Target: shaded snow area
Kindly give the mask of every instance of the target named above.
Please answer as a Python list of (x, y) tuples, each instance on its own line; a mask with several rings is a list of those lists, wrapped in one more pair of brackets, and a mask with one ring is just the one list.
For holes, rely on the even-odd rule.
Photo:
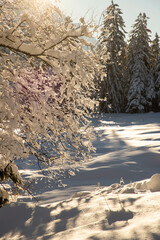
[(160, 240), (160, 113), (148, 113), (146, 114), (107, 114), (93, 119), (93, 125), (97, 138), (93, 139), (93, 144), (97, 148), (92, 157), (76, 175), (70, 178), (66, 177), (63, 182), (68, 185), (64, 188), (57, 188), (52, 182), (48, 183), (45, 177), (31, 165), (27, 169), (21, 164), (22, 169), (21, 174), (24, 179), (32, 179), (32, 188), (38, 201), (31, 200), (28, 196), (19, 196), (17, 203), (12, 203), (0, 209), (0, 240), (7, 240), (13, 239), (32, 240), (105, 240)]

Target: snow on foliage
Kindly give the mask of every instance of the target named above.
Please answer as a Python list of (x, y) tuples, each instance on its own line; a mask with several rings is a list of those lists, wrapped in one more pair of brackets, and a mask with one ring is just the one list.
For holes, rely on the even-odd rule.
[(152, 66), (155, 67), (159, 59), (160, 55), (160, 46), (159, 37), (157, 33), (156, 32), (155, 37), (152, 42), (151, 46), (152, 56)]
[(136, 113), (137, 112), (146, 112), (151, 104), (152, 99), (151, 98), (151, 93), (153, 94), (152, 89), (154, 92), (153, 80), (152, 76), (150, 74), (150, 62), (151, 56), (149, 44), (150, 40), (150, 35), (149, 37), (150, 30), (148, 30), (147, 25), (147, 19), (148, 19), (145, 13), (142, 14), (140, 13), (134, 24), (133, 29), (130, 35), (128, 50), (128, 57), (127, 62), (128, 60), (129, 81), (128, 102), (126, 110), (128, 112)]
[(157, 109), (155, 110), (160, 111), (160, 58), (159, 60), (156, 68), (155, 75), (155, 86), (156, 98), (155, 96), (156, 100), (156, 103)]
[(154, 83), (155, 89), (154, 89), (155, 91), (153, 103), (153, 107), (154, 111), (160, 111), (160, 46), (159, 37), (157, 33), (156, 32), (155, 38), (152, 43), (151, 47), (152, 51), (152, 68)]
[(105, 74), (102, 81), (97, 76), (97, 88), (99, 89), (97, 92), (101, 112), (122, 112), (139, 113), (153, 111), (159, 111), (159, 81), (157, 69), (158, 65), (158, 60), (160, 56), (159, 48), (159, 38), (158, 34), (155, 35), (155, 39), (151, 42), (150, 35), (151, 31), (148, 29), (147, 24), (148, 18), (145, 13), (139, 13), (129, 37), (129, 42), (125, 44), (125, 36), (124, 23), (122, 17), (122, 13), (118, 5), (111, 1), (111, 5), (102, 13), (103, 21), (98, 43), (97, 52), (99, 56), (100, 60), (103, 65), (103, 70)]
[(0, 208), (7, 204), (9, 201), (9, 197), (8, 192), (3, 189), (0, 188)]
[(92, 36), (94, 26), (81, 19), (78, 26), (73, 23), (70, 17), (65, 17), (58, 7), (53, 5), (50, 1), (45, 1), (44, 9), (37, 0), (31, 1), (14, 0), (10, 1), (5, 0), (1, 2), (0, 21), (0, 96), (1, 100), (0, 125), (0, 152), (6, 165), (16, 159), (25, 158), (31, 154), (35, 156), (40, 168), (46, 167), (52, 173), (54, 178), (57, 174), (57, 171), (61, 171), (65, 168), (75, 169), (79, 162), (83, 161), (93, 149), (91, 142), (91, 129), (88, 127), (89, 123), (88, 118), (91, 112), (94, 108), (94, 100), (91, 99), (94, 88), (94, 78), (95, 74), (99, 74), (99, 64), (95, 56), (92, 43), (85, 41), (83, 37), (87, 38)]
[(101, 29), (101, 33), (99, 39), (97, 51), (100, 57), (100, 61), (102, 62), (104, 70), (106, 75), (100, 85), (100, 100), (101, 98), (100, 107), (101, 112), (123, 112), (124, 102), (124, 92), (123, 87), (125, 86), (123, 77), (125, 62), (125, 50), (126, 44), (124, 39), (125, 37), (125, 32), (124, 28), (125, 28), (124, 22), (122, 17), (122, 13), (120, 9), (118, 4), (116, 4), (112, 1), (111, 5), (104, 11), (103, 16), (103, 26)]

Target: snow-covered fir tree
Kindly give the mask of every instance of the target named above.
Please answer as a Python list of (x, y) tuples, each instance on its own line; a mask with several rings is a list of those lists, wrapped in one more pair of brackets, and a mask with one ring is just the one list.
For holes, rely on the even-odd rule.
[(103, 112), (115, 112), (115, 113), (123, 111), (124, 99), (124, 91), (123, 87), (125, 86), (123, 76), (125, 57), (125, 49), (126, 45), (125, 40), (125, 25), (122, 17), (122, 13), (120, 9), (118, 4), (116, 4), (112, 1), (110, 6), (104, 11), (103, 16), (103, 26), (101, 29), (101, 33), (99, 39), (97, 50), (98, 54), (99, 54), (100, 60), (104, 67), (104, 71), (106, 75), (100, 85), (100, 110)]
[(154, 110), (160, 112), (160, 56), (159, 58), (156, 69), (155, 70), (155, 103), (156, 109)]
[(150, 72), (151, 66), (150, 60), (151, 58), (151, 53), (149, 44), (150, 42), (150, 34), (149, 36), (150, 31), (147, 27), (147, 20), (148, 18), (145, 13), (140, 13), (133, 26), (133, 30), (131, 31), (130, 36), (128, 48), (128, 60), (127, 58), (128, 65), (127, 67), (129, 72), (128, 77), (129, 81), (128, 102), (127, 106), (126, 111), (134, 113), (137, 112), (147, 112), (150, 108), (152, 104), (152, 97), (154, 93), (154, 89), (153, 78)]
[(151, 45), (152, 57), (152, 64), (154, 68), (157, 64), (159, 60), (160, 54), (160, 42), (158, 33), (156, 33), (155, 36), (154, 40), (153, 40)]
[(150, 74), (153, 80), (152, 83), (154, 86), (154, 92), (151, 92), (152, 96), (152, 110), (154, 111), (158, 111), (160, 110), (159, 103), (160, 98), (159, 95), (160, 94), (159, 91), (160, 87), (159, 78), (159, 70), (160, 72), (159, 66), (160, 50), (159, 37), (157, 33), (156, 32), (155, 37), (151, 44), (151, 69)]
[(154, 40), (153, 39), (151, 47), (152, 53), (152, 68), (154, 79), (155, 92), (155, 96), (153, 100), (153, 110), (156, 111), (160, 111), (160, 42), (158, 34), (156, 32)]

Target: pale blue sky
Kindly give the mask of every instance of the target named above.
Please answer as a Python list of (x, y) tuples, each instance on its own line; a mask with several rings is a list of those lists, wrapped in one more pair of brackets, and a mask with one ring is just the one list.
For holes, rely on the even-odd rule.
[[(122, 10), (123, 14), (123, 18), (125, 22), (126, 27), (126, 31), (130, 31), (131, 30), (131, 26), (134, 24), (135, 20), (140, 12), (145, 12), (146, 14), (150, 19), (148, 21), (148, 27), (152, 32), (152, 36), (154, 37), (156, 31), (160, 36), (160, 0), (115, 0), (114, 3), (118, 3), (121, 10)], [(89, 10), (89, 12), (88, 16), (90, 16), (93, 10), (97, 20), (97, 22), (100, 17), (102, 12), (110, 5), (111, 1), (112, 0), (61, 0), (61, 5), (64, 11), (67, 15), (71, 15), (74, 21), (78, 21), (76, 20), (85, 15), (88, 10)]]

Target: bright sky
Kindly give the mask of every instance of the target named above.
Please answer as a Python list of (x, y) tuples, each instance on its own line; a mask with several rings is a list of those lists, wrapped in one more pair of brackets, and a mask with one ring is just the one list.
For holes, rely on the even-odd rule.
[[(148, 17), (150, 18), (148, 21), (148, 27), (152, 32), (152, 37), (154, 37), (156, 32), (160, 35), (160, 0), (114, 0), (114, 3), (118, 3), (119, 6), (123, 13), (123, 18), (125, 22), (126, 27), (126, 31), (130, 31), (132, 26), (140, 12), (145, 12)], [(80, 17), (85, 15), (89, 9), (89, 13), (87, 15), (87, 16), (91, 16), (91, 15), (94, 10), (94, 14), (96, 17), (98, 23), (98, 21), (102, 12), (111, 4), (111, 0), (61, 0), (61, 6), (64, 11), (67, 15), (71, 15), (74, 21), (77, 21)]]

